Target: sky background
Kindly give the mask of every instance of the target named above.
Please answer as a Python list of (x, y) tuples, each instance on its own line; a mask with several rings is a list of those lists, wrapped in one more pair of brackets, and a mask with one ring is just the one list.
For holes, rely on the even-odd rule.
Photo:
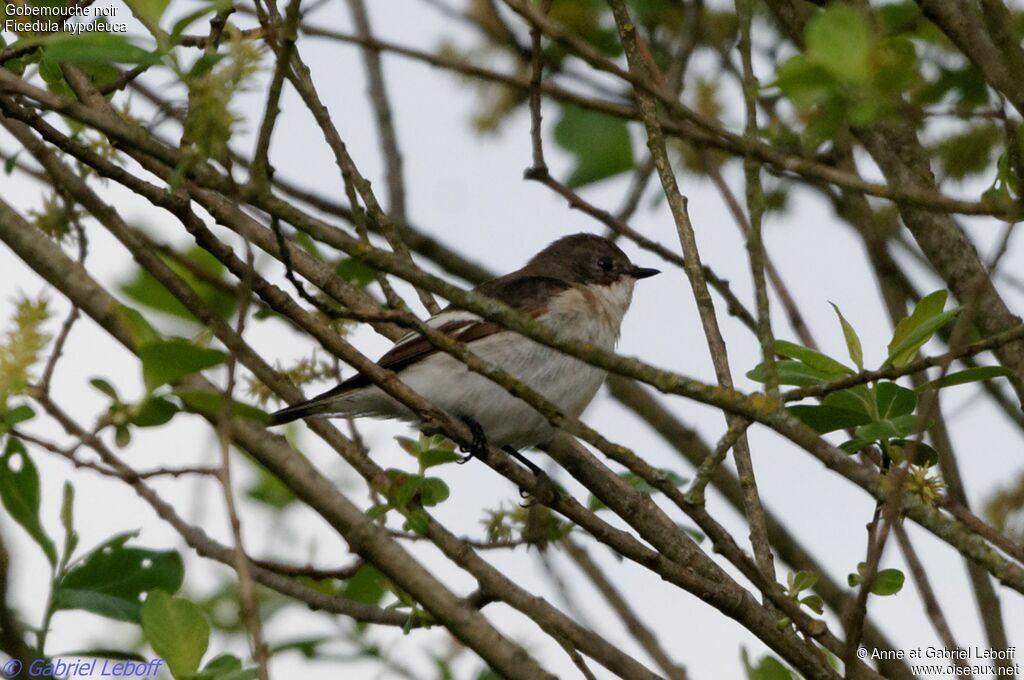
[[(521, 179), (530, 162), (529, 121), (524, 109), (509, 119), (496, 134), (478, 135), (470, 124), (480, 102), (473, 83), (387, 54), (383, 59), (405, 166), (409, 215), (417, 225), (499, 273), (515, 269), (550, 241), (569, 233), (602, 229), (541, 185)], [(764, 227), (767, 247), (824, 351), (843, 358), (846, 350), (829, 302), (836, 303), (861, 336), (867, 366), (879, 364), (892, 331), (858, 236), (813, 194), (794, 192), (788, 213), (770, 215)], [(762, 500), (841, 582), (864, 556), (865, 531), (874, 504), (863, 492), (831, 473), (804, 452), (761, 427), (749, 432)], [(759, 656), (765, 648), (740, 626), (694, 598), (586, 540), (590, 552), (611, 574), (675, 660), (684, 664), (694, 678), (741, 678), (740, 646)], [(43, 481), (43, 522), (56, 535), (61, 487), (69, 477), (76, 484), (76, 519), (85, 549), (125, 529), (140, 529), (139, 545), (178, 548), (186, 555), (186, 593), (205, 596), (228, 574), (227, 568), (195, 557), (125, 484), (72, 468), (50, 454), (31, 450)], [(660, 267), (665, 273), (638, 285), (618, 351), (708, 382), (715, 377), (688, 284), (680, 270), (626, 243), (622, 246), (638, 265)], [(951, 389), (943, 400), (970, 500), (975, 508), (1022, 467), (1019, 433), (970, 386)], [(299, 47), (355, 160), (383, 198), (383, 168), (358, 49), (306, 38)], [(54, 392), (72, 413), (89, 424), (106, 408), (107, 400), (87, 383), (92, 377), (105, 376), (127, 400), (143, 396), (140, 369), (124, 350), (88, 319), (77, 324), (55, 378)], [(297, 505), (279, 514), (247, 501), (240, 508), (249, 553), (329, 566), (349, 563), (344, 544), (314, 512)], [(294, 94), (287, 89), (271, 155), (279, 174), (311, 190), (343, 199), (343, 185), (318, 129)], [(705, 263), (727, 278), (742, 300), (751, 301), (752, 291), (744, 244), (718, 193), (708, 181), (683, 172), (680, 176)], [(440, 468), (453, 494), (436, 516), (456, 532), (481, 538), (484, 511), (520, 502), (515, 487), (482, 464)], [(465, 48), (479, 45), (479, 36), (418, 0), (369, 1), (375, 32), (383, 39), (431, 50), (448, 41)], [(946, 545), (907, 524), (960, 645), (985, 645), (962, 560)], [(196, 416), (181, 415), (170, 428), (137, 431), (123, 457), (138, 468), (216, 463), (219, 456), (211, 430)], [(690, 477), (690, 467), (642, 423), (602, 392), (582, 418), (612, 440), (629, 446), (655, 465)], [(1, 515), (0, 524), (13, 556), (12, 598), (29, 622), (39, 622), (48, 586), (45, 559), (20, 528)], [(909, 583), (897, 597), (871, 598), (870, 617), (904, 648), (939, 644)], [(170, 480), (154, 485), (185, 517), (223, 539), (228, 536), (220, 490), (212, 480)], [(83, 613), (63, 612), (56, 616), (48, 652), (132, 643), (137, 629)], [(610, 612), (556, 548), (547, 553), (590, 625), (646, 660)], [(429, 656), (446, 654), (452, 643), (442, 631), (380, 631), (370, 634), (422, 677), (429, 677)], [(503, 606), (490, 606), (485, 613), (563, 677), (577, 677), (569, 659), (525, 618)], [(485, 556), (537, 595), (564, 604), (535, 550), (490, 551)], [(246, 336), (266, 357), (287, 364), (311, 353), (313, 342), (276, 322), (251, 323)], [(134, 271), (125, 251), (95, 224), (89, 224), (89, 271), (111, 290)], [(47, 294), (47, 286), (4, 247), (0, 245), (0, 319), (8, 322), (18, 296)], [(174, 243), (187, 243), (174, 220), (111, 184), (102, 191), (130, 222)], [(344, 624), (293, 605), (267, 621), (269, 642), (333, 634)], [(743, 374), (760, 360), (756, 339), (718, 306), (738, 387), (757, 389)], [(676, 251), (679, 245), (668, 209), (652, 187), (631, 225)], [(367, 497), (353, 472), (314, 437), (303, 433), (299, 443), (315, 464), (364, 505)], [(662, 397), (665, 405), (712, 443), (726, 430), (721, 413), (678, 397)], [(364, 421), (359, 426), (382, 467), (409, 464), (391, 437), (410, 432), (402, 426)], [(274, 677), (337, 678), (338, 659), (312, 663), (293, 653), (273, 658)], [(0, 178), (0, 196), (23, 210), (41, 207), (40, 188), (17, 173)], [(246, 117), (234, 148), (248, 150), (263, 107), (263, 79), (254, 92), (239, 99), (235, 109)], [(469, 592), (474, 584), (427, 545), (408, 546), (459, 592)], [(587, 187), (583, 196), (600, 206), (616, 210), (629, 188), (628, 175)], [(1012, 644), (1024, 640), (1024, 604), (1019, 596), (1003, 588), (1004, 617)], [(347, 3), (331, 0), (312, 14), (316, 23), (351, 32)], [(994, 220), (973, 220), (966, 226), (983, 253), (990, 253), (1001, 228)], [(714, 494), (709, 508), (746, 544), (745, 524)], [(352, 336), (357, 347), (374, 357), (386, 351), (388, 341), (362, 329)], [(546, 136), (547, 156), (555, 177), (566, 177), (572, 163)], [(379, 678), (379, 665), (346, 665), (344, 678)], [(937, 280), (908, 264), (913, 279), (925, 292), (942, 287)], [(53, 423), (37, 418), (28, 430), (65, 441)], [(795, 339), (777, 304), (772, 311), (778, 338)], [(457, 665), (459, 678), (472, 677), (481, 662), (464, 654)], [(743, 192), (741, 168), (733, 161), (725, 177), (738, 196)], [(1024, 256), (1018, 241), (1002, 266), (1019, 272)], [(55, 333), (65, 309), (57, 295), (48, 294), (57, 314), (48, 327)], [(902, 567), (894, 541), (890, 542), (882, 566)], [(239, 488), (251, 481), (251, 467), (236, 465)], [(1019, 293), (1005, 286), (1002, 291), (1017, 310), (1024, 309)], [(148, 84), (166, 87), (170, 77), (158, 73)], [(170, 16), (184, 15), (188, 6), (173, 3)], [(11, 138), (0, 133), (0, 149), (13, 149)], [(557, 118), (546, 102), (546, 128)], [(557, 474), (542, 453), (532, 457)], [(211, 652), (225, 651), (223, 641), (211, 642)], [(741, 109), (731, 100), (726, 107), (737, 117)], [(963, 186), (965, 196), (985, 187)], [(633, 151), (645, 150), (638, 136)]]

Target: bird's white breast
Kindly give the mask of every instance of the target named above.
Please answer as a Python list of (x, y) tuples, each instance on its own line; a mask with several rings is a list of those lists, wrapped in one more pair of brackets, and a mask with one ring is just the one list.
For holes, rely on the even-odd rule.
[(575, 286), (555, 296), (549, 303), (549, 311), (539, 319), (566, 337), (587, 342), (606, 349), (612, 349), (620, 334), (622, 320), (631, 302), (635, 281), (628, 277), (608, 286)]
[[(412, 389), (455, 416), (472, 418), (481, 425), (490, 443), (497, 446), (509, 445), (520, 448), (545, 442), (555, 432), (548, 420), (526, 403), (487, 378), (469, 371), (461, 362), (444, 353), (437, 353), (402, 370), (399, 377)], [(603, 370), (515, 333), (504, 331), (469, 343), (470, 349), (484, 360), (509, 372), (569, 415), (578, 416), (595, 396), (605, 377)], [(565, 338), (582, 341), (604, 349), (612, 349), (619, 335), (622, 320), (631, 300), (634, 281), (628, 278), (609, 286), (597, 287), (575, 286), (554, 296), (548, 303), (548, 310), (537, 318)], [(339, 404), (339, 412), (381, 415), (416, 420), (410, 412), (375, 387), (359, 389), (344, 399), (347, 405)]]

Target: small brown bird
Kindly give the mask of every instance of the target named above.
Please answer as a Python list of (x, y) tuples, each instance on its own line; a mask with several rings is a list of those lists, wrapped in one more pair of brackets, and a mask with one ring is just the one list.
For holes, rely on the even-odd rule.
[[(564, 338), (582, 341), (611, 350), (620, 335), (621, 322), (631, 302), (635, 281), (658, 274), (658, 270), (634, 266), (624, 252), (611, 240), (585, 233), (560, 238), (536, 255), (521, 269), (478, 286), (475, 291), (527, 313), (547, 325)], [(465, 421), (479, 438), (476, 453), (483, 452), (483, 441), (505, 449), (536, 471), (535, 466), (517, 453), (519, 449), (545, 443), (555, 434), (555, 428), (536, 410), (484, 376), (474, 373), (452, 356), (438, 350), (423, 337), (412, 332), (402, 338), (377, 362), (382, 367), (395, 372), (400, 380), (434, 404)], [(465, 343), (479, 357), (507, 371), (571, 415), (578, 416), (592, 400), (606, 376), (604, 371), (483, 319), (473, 313), (448, 307), (427, 321), (429, 325)], [(310, 416), (395, 418), (417, 423), (417, 415), (358, 373), (325, 393), (272, 414), (275, 425)]]

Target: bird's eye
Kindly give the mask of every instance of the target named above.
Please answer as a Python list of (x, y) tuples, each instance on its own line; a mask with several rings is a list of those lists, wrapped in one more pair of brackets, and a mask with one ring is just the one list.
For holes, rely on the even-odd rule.
[(613, 259), (610, 257), (603, 257), (599, 259), (598, 263), (601, 269), (605, 271), (611, 271), (613, 267)]

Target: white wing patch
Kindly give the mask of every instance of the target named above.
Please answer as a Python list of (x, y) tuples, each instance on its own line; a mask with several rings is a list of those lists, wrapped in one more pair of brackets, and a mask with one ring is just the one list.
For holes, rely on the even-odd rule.
[[(443, 311), (427, 320), (426, 323), (430, 328), (438, 328), (451, 322), (466, 321), (480, 321), (481, 319), (478, 315), (462, 310), (453, 309)], [(400, 338), (391, 349), (393, 350), (409, 343), (420, 337), (419, 333), (415, 331), (411, 331)], [(453, 337), (456, 337), (471, 326), (467, 325), (452, 332)]]

